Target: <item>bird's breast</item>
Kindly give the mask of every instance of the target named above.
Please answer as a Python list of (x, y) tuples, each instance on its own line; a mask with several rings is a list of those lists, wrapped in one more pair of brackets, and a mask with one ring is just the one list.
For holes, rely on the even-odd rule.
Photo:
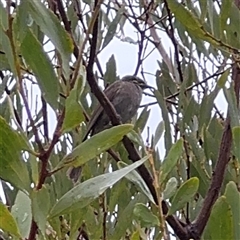
[(137, 112), (138, 108), (139, 108), (142, 97), (142, 91), (139, 87), (134, 84), (130, 83), (126, 82), (128, 83), (122, 84), (121, 88), (118, 89), (118, 92), (115, 97), (114, 97), (112, 102), (117, 112), (120, 116), (123, 123), (125, 123), (129, 121)]

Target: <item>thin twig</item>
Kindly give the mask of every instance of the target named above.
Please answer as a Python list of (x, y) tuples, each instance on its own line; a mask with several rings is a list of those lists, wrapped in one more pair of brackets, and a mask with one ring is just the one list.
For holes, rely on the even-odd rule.
[[(187, 89), (183, 92), (187, 93), (185, 92), (192, 90), (193, 88), (198, 86), (201, 85), (201, 84), (206, 82), (211, 79), (224, 73), (226, 70), (222, 71), (218, 72), (220, 71), (215, 72), (215, 73), (199, 82), (196, 83), (186, 88)], [(180, 91), (178, 91), (173, 94), (165, 98), (166, 99), (170, 99), (175, 97), (179, 95), (180, 93)]]
[(41, 98), (42, 102), (42, 109), (43, 121), (44, 133), (44, 137), (45, 137), (47, 141), (49, 141), (49, 137), (48, 124), (47, 109), (47, 105), (45, 100), (42, 96)]
[(168, 16), (170, 28), (170, 36), (171, 34), (170, 38), (172, 41), (174, 47), (175, 57), (177, 65), (178, 72), (180, 80), (180, 82), (183, 82), (184, 78), (183, 80), (183, 75), (181, 67), (181, 65), (179, 57), (179, 49), (178, 44), (175, 37), (173, 24), (172, 21), (172, 15), (168, 6), (168, 2), (165, 0), (164, 1), (166, 8)]

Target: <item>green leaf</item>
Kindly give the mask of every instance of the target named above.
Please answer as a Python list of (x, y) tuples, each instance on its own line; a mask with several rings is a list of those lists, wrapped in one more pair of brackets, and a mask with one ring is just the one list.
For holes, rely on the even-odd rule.
[(228, 29), (227, 22), (228, 19), (231, 15), (231, 10), (230, 12), (232, 3), (231, 1), (223, 1), (221, 4), (220, 12), (219, 16), (220, 20), (219, 18), (221, 34), (223, 34), (224, 31)]
[(159, 179), (161, 184), (165, 181), (168, 175), (176, 165), (178, 161), (181, 156), (183, 149), (183, 139), (181, 138), (173, 145), (172, 146), (167, 156), (164, 160), (161, 167)]
[(219, 46), (219, 42), (214, 39), (214, 35), (213, 37), (211, 34), (204, 30), (203, 26), (197, 18), (188, 10), (182, 4), (175, 0), (173, 0), (168, 2), (169, 7), (171, 11), (183, 26), (184, 25), (186, 28), (194, 37), (207, 41), (212, 44), (216, 46)]
[[(48, 57), (46, 53), (44, 52), (43, 48), (31, 31), (29, 30), (26, 34), (21, 44), (21, 48), (22, 54), (27, 63), (31, 68), (35, 75), (41, 89), (42, 93), (43, 96), (50, 105), (55, 109), (58, 107), (58, 100), (57, 102), (59, 91), (59, 87), (58, 80), (54, 72), (51, 62)], [(29, 49), (34, 49), (34, 51), (29, 51)]]
[(224, 72), (220, 77), (217, 82), (218, 87), (223, 88), (224, 88), (225, 85), (228, 78), (230, 74), (230, 68), (229, 68), (225, 71)]
[(33, 190), (32, 194), (31, 192), (32, 206), (32, 211), (33, 217), (38, 226), (44, 236), (45, 234), (46, 226), (48, 213), (50, 208), (50, 197), (48, 191), (44, 185), (40, 190)]
[(191, 149), (192, 149), (193, 155), (194, 156), (191, 162), (190, 163), (191, 172), (191, 176), (198, 177), (200, 183), (199, 186), (199, 192), (203, 198), (204, 197), (205, 197), (210, 182), (207, 174), (206, 173), (205, 165), (203, 165), (203, 161), (205, 161), (205, 156), (203, 148), (199, 147), (198, 141), (194, 133), (191, 133), (186, 135), (186, 140), (189, 144)]
[(78, 73), (78, 77), (76, 82), (74, 88), (76, 88), (78, 93), (78, 97), (79, 95), (80, 97), (83, 92), (86, 84), (86, 70), (85, 66), (82, 65), (84, 64), (80, 64), (80, 67)]
[(240, 141), (240, 126), (236, 126), (238, 127), (234, 127), (232, 128), (233, 138), (233, 142), (234, 150), (233, 148), (234, 154), (240, 163), (240, 149), (239, 145)]
[(11, 128), (1, 116), (0, 119), (0, 163), (1, 161), (0, 176), (1, 178), (15, 186), (20, 189), (30, 191), (30, 181), (28, 171), (26, 165), (22, 159), (21, 155), (21, 151), (27, 149), (26, 143), (24, 138), (17, 132), (12, 130)]
[(177, 191), (171, 203), (171, 206), (168, 212), (168, 215), (171, 215), (177, 211), (183, 208), (187, 202), (189, 202), (194, 195), (195, 195), (197, 191), (199, 186), (199, 182), (198, 178), (194, 177), (187, 180), (187, 181), (183, 183)]
[(75, 148), (74, 148), (72, 152), (64, 157), (61, 161), (57, 167), (58, 168), (65, 166), (72, 166), (76, 167), (81, 165), (85, 163), (91, 159), (95, 157), (104, 151), (109, 149), (111, 147), (117, 143), (122, 140), (123, 136), (125, 135), (133, 129), (133, 125), (129, 124), (122, 124), (124, 125), (119, 125), (106, 130), (99, 133), (93, 136), (89, 139), (85, 141)]
[(149, 111), (148, 106), (146, 106), (142, 111), (135, 124), (134, 128), (138, 133), (140, 128), (141, 132), (142, 132), (145, 127), (150, 114), (150, 109)]
[(4, 204), (0, 202), (0, 229), (3, 230), (3, 231), (15, 236), (18, 238), (22, 238), (21, 237), (17, 224), (15, 220), (11, 214), (8, 209)]
[(162, 135), (164, 131), (165, 127), (164, 121), (161, 121), (158, 125), (156, 129), (153, 141), (153, 147), (157, 147), (156, 146)]
[(169, 199), (175, 194), (177, 190), (178, 182), (176, 178), (174, 177), (173, 177), (169, 179), (167, 183), (164, 191), (163, 192), (163, 199), (165, 200)]
[(132, 164), (125, 168), (118, 170), (114, 172), (103, 174), (88, 180), (76, 186), (68, 192), (61, 198), (59, 200), (52, 209), (50, 213), (50, 218), (58, 216), (65, 213), (69, 213), (75, 211), (80, 208), (82, 208), (86, 206), (109, 188), (111, 187), (130, 172), (145, 162), (148, 157), (146, 157)]
[[(138, 186), (141, 191), (146, 195), (151, 202), (155, 204), (155, 202), (149, 189), (145, 182), (136, 170), (134, 170), (125, 176), (128, 180), (132, 182), (137, 186)], [(127, 164), (121, 161), (117, 163), (118, 167), (121, 168), (128, 166)]]
[(140, 222), (141, 227), (145, 227), (147, 228), (155, 226), (159, 226), (160, 224), (158, 217), (152, 213), (150, 209), (145, 205), (141, 203), (137, 203), (134, 208), (133, 213)]
[(113, 53), (106, 64), (106, 71), (104, 75), (104, 79), (106, 82), (107, 83), (113, 83), (116, 79), (116, 63)]
[(228, 103), (228, 110), (230, 115), (231, 123), (231, 127), (239, 126), (240, 122), (240, 116), (239, 111), (237, 105), (237, 101), (236, 96), (232, 85), (229, 89), (223, 88), (224, 92), (224, 94)]
[(135, 197), (128, 202), (126, 207), (123, 207), (123, 210), (119, 213), (118, 220), (114, 226), (114, 228), (112, 234), (110, 233), (108, 238), (106, 239), (122, 239), (122, 237), (125, 237), (126, 231), (132, 224), (133, 218), (133, 211), (134, 207), (137, 203), (142, 202), (142, 200), (141, 195), (137, 194), (139, 195), (133, 196)]
[(120, 21), (122, 14), (122, 10), (118, 10), (117, 13), (117, 14), (113, 20), (110, 24), (108, 28), (108, 30), (105, 37), (103, 42), (102, 49), (106, 47), (110, 42), (113, 38), (116, 33), (117, 27)]
[(78, 97), (79, 93), (77, 89), (78, 88), (74, 88), (70, 93), (69, 97), (66, 100), (65, 108), (66, 108), (65, 112), (65, 116), (62, 128), (62, 132), (64, 133), (69, 131), (80, 124), (85, 119), (82, 110), (82, 108), (78, 102)]
[(46, 7), (41, 1), (38, 1), (26, 0), (28, 4), (28, 9), (26, 9), (26, 11), (28, 10), (34, 20), (40, 27), (42, 31), (42, 32), (46, 34), (52, 42), (55, 47), (57, 48), (61, 55), (63, 66), (64, 72), (67, 74), (64, 76), (68, 76), (69, 72), (69, 67), (70, 53), (71, 55), (73, 49), (73, 45), (72, 40), (70, 36), (65, 30), (61, 24), (61, 22), (54, 13), (47, 8)]
[(214, 90), (212, 90), (212, 91), (209, 95), (205, 95), (203, 98), (202, 102), (200, 106), (199, 119), (199, 131), (202, 130), (202, 129), (204, 125), (208, 126), (209, 123), (211, 118), (211, 114), (213, 107), (215, 98), (216, 98), (220, 89), (219, 88), (217, 84)]
[(234, 237), (231, 239), (240, 239), (240, 194), (235, 183), (231, 181), (227, 184), (226, 189), (224, 194), (226, 197), (226, 199), (231, 208), (232, 212), (233, 221), (234, 231)]
[(166, 105), (165, 100), (162, 95), (159, 91), (155, 90), (154, 93), (154, 94), (157, 100), (162, 113), (163, 121), (164, 119), (165, 131), (165, 136), (164, 136), (166, 152), (168, 152), (172, 144), (172, 139), (170, 123), (169, 119), (168, 110)]
[(3, 7), (3, 5), (1, 1), (0, 4), (0, 28), (1, 26), (4, 31), (8, 30), (8, 18), (7, 9)]
[[(10, 66), (8, 60), (5, 55), (5, 54), (0, 52), (0, 70), (10, 70)], [(1, 50), (1, 46), (0, 44), (0, 48)]]
[[(12, 50), (10, 41), (9, 39), (3, 30), (0, 28), (0, 46), (2, 49), (0, 50), (4, 50), (4, 58), (6, 58), (10, 66), (11, 70), (14, 74), (16, 77), (17, 75), (15, 66), (15, 62)], [(3, 54), (1, 53), (0, 53), (1, 55)]]
[(206, 230), (211, 239), (234, 239), (233, 236), (233, 225), (232, 212), (230, 207), (226, 200), (226, 196), (221, 196), (216, 202), (213, 207), (208, 223), (206, 227)]
[(12, 208), (11, 212), (17, 223), (21, 234), (22, 238), (27, 238), (29, 234), (31, 225), (32, 218), (31, 207), (31, 201), (29, 197), (21, 191), (18, 191), (18, 193), (15, 200), (15, 203)]
[(131, 131), (127, 134), (127, 136), (133, 143), (143, 147), (145, 146), (144, 142), (141, 135), (136, 132), (136, 131), (133, 130)]

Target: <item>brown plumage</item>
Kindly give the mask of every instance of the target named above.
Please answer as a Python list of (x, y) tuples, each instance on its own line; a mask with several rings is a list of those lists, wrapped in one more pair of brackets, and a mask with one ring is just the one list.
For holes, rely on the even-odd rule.
[[(131, 120), (134, 115), (136, 114), (141, 102), (143, 89), (150, 88), (146, 83), (146, 82), (139, 78), (135, 76), (128, 76), (130, 75), (124, 77), (120, 80), (116, 81), (107, 87), (104, 91), (105, 94), (114, 107), (120, 118), (122, 123), (125, 123)], [(99, 104), (94, 111), (90, 120), (88, 124), (86, 133), (83, 139), (84, 142), (87, 138), (90, 133), (91, 136), (100, 132), (110, 127), (111, 127), (111, 122), (109, 118), (100, 104)], [(76, 183), (79, 178), (81, 171), (81, 166), (76, 168), (72, 168), (69, 173), (69, 177)]]

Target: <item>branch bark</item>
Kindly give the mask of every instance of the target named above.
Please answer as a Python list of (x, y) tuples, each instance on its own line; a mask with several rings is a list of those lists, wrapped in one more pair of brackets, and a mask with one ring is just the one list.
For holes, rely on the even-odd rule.
[[(223, 134), (220, 146), (218, 159), (212, 175), (212, 180), (206, 196), (203, 203), (203, 206), (198, 215), (194, 223), (189, 228), (195, 238), (199, 239), (202, 234), (210, 216), (212, 208), (218, 197), (223, 182), (224, 176), (225, 171), (230, 158), (232, 142), (232, 135), (230, 122), (230, 118), (229, 113), (226, 120)], [(233, 64), (233, 71), (232, 75), (234, 87), (235, 94), (236, 96), (238, 106), (239, 104), (240, 78), (240, 69), (237, 62)]]
[[(117, 116), (117, 112), (116, 111), (109, 100), (99, 87), (95, 79), (93, 71), (93, 67), (96, 57), (96, 51), (98, 32), (98, 17), (97, 17), (94, 24), (93, 28), (92, 37), (92, 42), (91, 46), (89, 59), (87, 67), (87, 80), (90, 86), (91, 90), (96, 97), (111, 121), (112, 125), (117, 125), (121, 124)], [(185, 239), (183, 240), (189, 239), (189, 234), (182, 223), (174, 216), (170, 214), (166, 219), (169, 224), (174, 230), (174, 231), (180, 239)], [(141, 165), (138, 169), (138, 171), (143, 179), (147, 185), (156, 203), (158, 202), (156, 193), (153, 184), (153, 179), (151, 175), (145, 165)], [(123, 144), (129, 155), (129, 159), (134, 162), (141, 159), (134, 145), (126, 135), (123, 139)], [(168, 210), (167, 203), (163, 201), (162, 203), (163, 213), (167, 214)], [(99, 1), (95, 0), (95, 6)]]

